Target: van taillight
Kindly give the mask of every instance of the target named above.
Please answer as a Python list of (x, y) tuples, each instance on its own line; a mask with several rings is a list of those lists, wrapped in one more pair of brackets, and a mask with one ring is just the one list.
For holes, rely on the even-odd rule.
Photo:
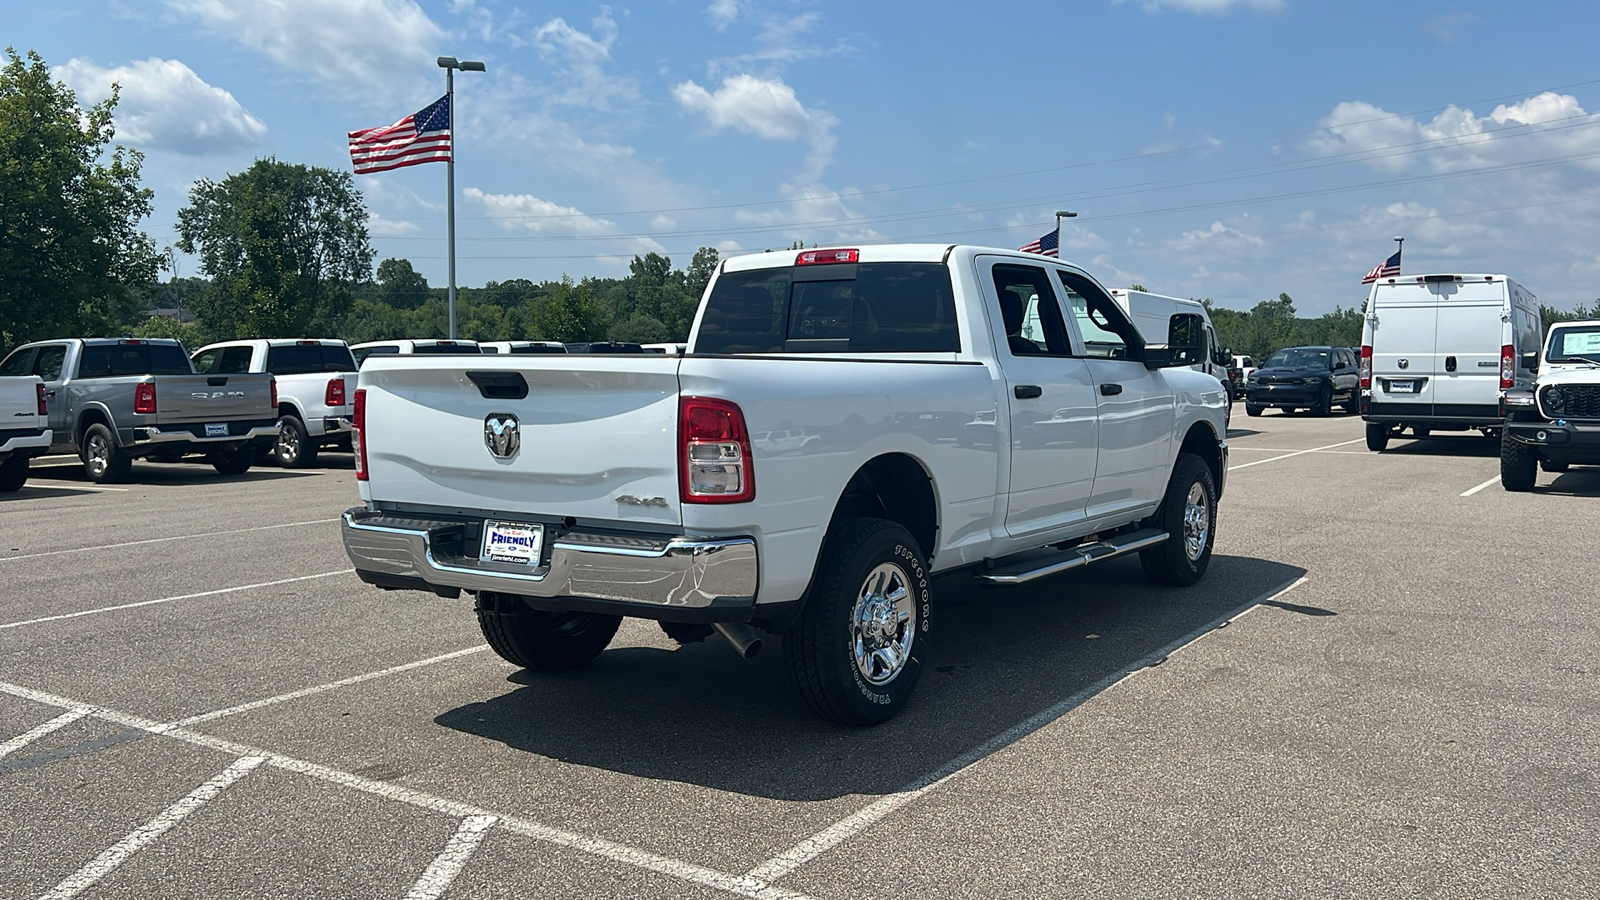
[(325, 395), (325, 404), (329, 406), (342, 406), (346, 404), (345, 385), (342, 377), (332, 378), (327, 384)]
[(42, 382), (36, 384), (37, 404), (37, 414), (42, 417), (48, 415), (46, 388)]
[(753, 500), (755, 493), (750, 443), (746, 425), (741, 409), (732, 402), (715, 398), (681, 397), (679, 411), (680, 464), (680, 498), (683, 503), (735, 503)]
[(1360, 389), (1367, 390), (1371, 389), (1372, 369), (1372, 347), (1364, 344), (1360, 349), (1360, 358), (1358, 367), (1359, 383)]
[(157, 409), (156, 394), (156, 385), (152, 382), (142, 382), (136, 385), (134, 404), (134, 414), (147, 415), (156, 413)]
[(352, 449), (355, 463), (357, 481), (369, 481), (369, 472), (367, 462), (367, 444), (364, 433), (365, 423), (366, 390), (358, 388), (355, 393), (352, 421)]
[(1514, 348), (1512, 345), (1503, 345), (1501, 349), (1500, 372), (1500, 390), (1506, 390), (1514, 387), (1516, 378)]

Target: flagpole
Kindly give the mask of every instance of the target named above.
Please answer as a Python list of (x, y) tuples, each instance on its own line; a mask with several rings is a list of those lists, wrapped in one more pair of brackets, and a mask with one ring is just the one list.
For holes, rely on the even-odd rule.
[(1397, 259), (1397, 275), (1399, 274), (1398, 269), (1403, 264), (1400, 258), (1403, 251), (1403, 243), (1405, 239), (1403, 236), (1397, 236), (1393, 238), (1397, 243), (1397, 251), (1396, 255)]
[(486, 71), (482, 61), (459, 61), (452, 57), (441, 57), (436, 60), (438, 65), (446, 70), (446, 97), (450, 134), (450, 152), (447, 158), (447, 258), (448, 284), (448, 338), (454, 340), (457, 336), (457, 298), (454, 203), (454, 162), (456, 139), (454, 122), (453, 71), (458, 68), (464, 71)]

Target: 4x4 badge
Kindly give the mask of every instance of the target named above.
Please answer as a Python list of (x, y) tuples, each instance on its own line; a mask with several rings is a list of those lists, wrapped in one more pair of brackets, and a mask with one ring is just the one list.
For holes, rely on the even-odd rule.
[(484, 419), (484, 441), (490, 453), (496, 458), (509, 459), (517, 453), (520, 446), (520, 428), (518, 418), (512, 413), (491, 413)]

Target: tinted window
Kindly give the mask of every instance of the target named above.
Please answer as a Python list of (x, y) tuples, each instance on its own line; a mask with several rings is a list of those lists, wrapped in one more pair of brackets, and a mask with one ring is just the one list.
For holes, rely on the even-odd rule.
[(356, 370), (355, 361), (347, 347), (335, 344), (299, 343), (291, 345), (273, 345), (268, 348), (266, 365), (267, 371), (275, 375), (287, 375), (328, 372), (350, 372)]
[(32, 368), (32, 374), (39, 375), (45, 382), (53, 382), (60, 378), (67, 348), (63, 345), (50, 345), (39, 348), (38, 356)]
[(247, 345), (223, 348), (215, 369), (215, 374), (248, 374), (253, 351)]
[(192, 374), (192, 368), (180, 344), (115, 343), (86, 345), (78, 369), (78, 378), (110, 377), (151, 374)]
[(954, 299), (948, 271), (941, 263), (879, 263), (871, 264), (785, 268), (726, 274), (719, 278), (706, 304), (696, 350), (707, 353), (847, 352), (955, 352), (960, 350)]
[(563, 354), (567, 352), (566, 347), (561, 345), (537, 344), (530, 345), (513, 345), (508, 352), (514, 354)]
[(196, 373), (203, 374), (212, 374), (221, 353), (220, 347), (202, 351), (193, 357), (192, 364)]
[(474, 344), (419, 344), (415, 346), (413, 353), (419, 355), (475, 354), (482, 354), (481, 348)]
[(1056, 355), (1069, 357), (1071, 349), (1061, 317), (1060, 308), (1046, 271), (1041, 267), (1003, 264), (994, 266), (992, 274), (1007, 340), (1006, 345), (1013, 356)]
[(20, 376), (29, 373), (30, 369), (29, 365), (34, 353), (33, 348), (15, 351), (7, 357), (0, 365), (0, 376)]

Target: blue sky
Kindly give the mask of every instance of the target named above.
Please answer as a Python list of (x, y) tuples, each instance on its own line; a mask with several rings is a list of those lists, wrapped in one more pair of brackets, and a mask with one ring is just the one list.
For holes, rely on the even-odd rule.
[[(457, 74), (457, 282), (623, 275), (634, 254), (664, 252), (681, 268), (699, 245), (734, 253), (806, 243), (830, 246), (909, 240), (1019, 246), (1053, 227), (1055, 209), (1078, 211), (1063, 231), (1063, 253), (1112, 287), (1131, 284), (1242, 309), (1285, 291), (1310, 315), (1361, 302), (1360, 278), (1405, 236), (1406, 272), (1505, 272), (1560, 309), (1600, 298), (1600, 112), (1600, 76), (1591, 47), (1600, 15), (1594, 4), (1335, 0), (1086, 0), (1062, 4), (839, 3), (803, 0), (670, 0), (639, 5), (499, 0), (118, 0), (10, 5), (3, 41), (40, 54), (87, 102), (122, 84), (118, 141), (146, 152), (145, 181), (157, 194), (148, 229), (160, 246), (175, 242), (174, 218), (196, 178), (222, 179), (262, 156), (347, 170), (346, 131), (392, 123), (444, 92), (436, 55), (485, 60), (488, 72)], [(405, 256), (436, 285), (445, 284), (445, 166), (427, 165), (355, 179), (369, 206), (378, 257)], [(180, 259), (180, 275), (197, 275), (195, 260)]]

